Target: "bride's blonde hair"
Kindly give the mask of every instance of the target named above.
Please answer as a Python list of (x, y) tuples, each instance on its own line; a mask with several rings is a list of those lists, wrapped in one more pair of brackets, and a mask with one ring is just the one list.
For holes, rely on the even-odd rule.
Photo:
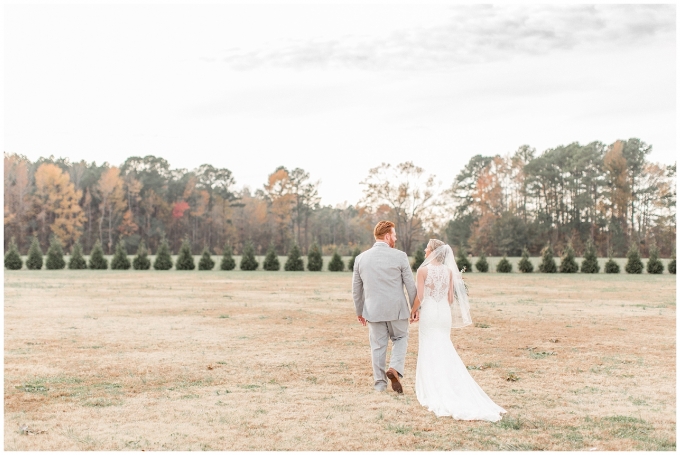
[(439, 247), (444, 245), (446, 244), (442, 241), (437, 239), (430, 239), (427, 245), (430, 249), (432, 251), (433, 251)]

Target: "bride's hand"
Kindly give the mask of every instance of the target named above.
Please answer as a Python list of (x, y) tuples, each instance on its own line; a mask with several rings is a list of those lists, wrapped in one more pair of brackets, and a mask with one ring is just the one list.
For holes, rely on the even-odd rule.
[(410, 320), (412, 322), (417, 322), (419, 319), (419, 312), (417, 311), (412, 311), (410, 317), (411, 315)]

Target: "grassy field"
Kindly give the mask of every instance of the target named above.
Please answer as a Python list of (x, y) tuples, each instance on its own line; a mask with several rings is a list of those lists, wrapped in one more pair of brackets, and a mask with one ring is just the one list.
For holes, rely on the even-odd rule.
[(436, 417), (420, 406), (413, 391), (419, 326), (412, 324), (403, 394), (373, 392), (367, 329), (355, 322), (349, 273), (124, 271), (4, 271), (4, 325), (4, 449), (9, 450), (577, 450), (675, 450), (676, 444), (676, 287), (675, 276), (498, 274), (468, 274), (474, 326), (452, 331), (452, 340), (477, 383), (509, 413), (498, 423), (457, 421)]

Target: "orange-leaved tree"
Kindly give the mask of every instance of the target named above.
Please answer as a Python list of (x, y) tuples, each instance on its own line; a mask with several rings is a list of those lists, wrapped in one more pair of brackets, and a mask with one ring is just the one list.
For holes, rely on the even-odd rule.
[(81, 233), (80, 229), (85, 219), (83, 211), (79, 204), (82, 194), (81, 190), (76, 190), (68, 174), (64, 173), (59, 166), (49, 163), (44, 163), (37, 168), (35, 175), (35, 192), (33, 196), (34, 208), (41, 223), (41, 236), (46, 243), (50, 233), (56, 235), (67, 248), (79, 239)]

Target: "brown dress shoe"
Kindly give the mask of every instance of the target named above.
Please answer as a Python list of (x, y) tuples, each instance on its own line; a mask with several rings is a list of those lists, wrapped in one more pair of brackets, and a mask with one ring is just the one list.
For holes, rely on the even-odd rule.
[(386, 373), (386, 376), (390, 379), (391, 383), (392, 389), (398, 393), (402, 394), (403, 392), (402, 386), (400, 382), (398, 372), (392, 368), (389, 368)]

